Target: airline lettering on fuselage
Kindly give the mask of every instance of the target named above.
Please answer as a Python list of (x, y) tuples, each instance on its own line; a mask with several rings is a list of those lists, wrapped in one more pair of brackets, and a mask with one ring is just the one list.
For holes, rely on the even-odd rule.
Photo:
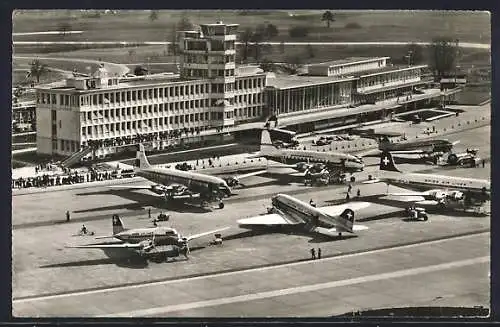
[(191, 187), (192, 186), (207, 189), (209, 188), (209, 183), (199, 181), (174, 175), (170, 175), (162, 173), (156, 172), (145, 172), (141, 174), (148, 176), (147, 177), (155, 182), (164, 184), (175, 183), (181, 184), (187, 187)]
[(331, 227), (331, 225), (321, 219), (322, 214), (318, 211), (288, 200), (283, 201), (275, 197), (272, 201), (274, 207), (283, 212), (288, 216), (292, 218), (296, 216), (307, 221), (307, 222), (312, 221), (314, 224), (319, 226), (322, 225), (325, 227)]

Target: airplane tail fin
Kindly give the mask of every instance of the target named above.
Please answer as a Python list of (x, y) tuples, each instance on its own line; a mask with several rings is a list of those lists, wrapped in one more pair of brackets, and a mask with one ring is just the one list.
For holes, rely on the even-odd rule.
[(355, 218), (354, 211), (348, 208), (347, 207), (340, 215), (338, 219), (341, 227), (347, 231), (352, 233), (353, 231), (353, 227)]
[(114, 214), (112, 217), (112, 221), (113, 235), (117, 234), (125, 230), (125, 229), (123, 226), (123, 225), (122, 221), (118, 215)]
[(142, 143), (138, 145), (138, 150), (136, 154), (136, 158), (134, 166), (134, 168), (138, 168), (142, 169), (144, 168), (148, 168), (151, 166), (146, 156), (145, 149)]
[(394, 162), (394, 160), (390, 152), (383, 152), (380, 157), (380, 170), (383, 171), (387, 171), (400, 172), (402, 171), (398, 170)]
[(261, 137), (260, 150), (260, 154), (264, 155), (275, 151), (277, 148), (273, 145), (271, 140), (270, 133), (268, 130), (264, 129), (262, 132)]

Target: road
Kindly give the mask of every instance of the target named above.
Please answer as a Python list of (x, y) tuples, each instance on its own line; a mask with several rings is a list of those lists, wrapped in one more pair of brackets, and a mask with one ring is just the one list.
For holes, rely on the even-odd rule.
[[(160, 41), (85, 41), (12, 41), (13, 45), (54, 45), (58, 44), (65, 45), (115, 45), (119, 46), (130, 45), (166, 45), (172, 42)], [(412, 42), (384, 42), (373, 41), (371, 42), (284, 42), (284, 46), (303, 46), (307, 45), (330, 46), (405, 46)], [(462, 42), (458, 45), (463, 48), (478, 49), (483, 49), (487, 50), (491, 49), (491, 44)], [(269, 45), (279, 45), (283, 43), (279, 42), (263, 42), (260, 44)], [(413, 42), (414, 43), (421, 45), (428, 45), (432, 43), (428, 42)], [(236, 42), (236, 44), (243, 44), (240, 42)]]

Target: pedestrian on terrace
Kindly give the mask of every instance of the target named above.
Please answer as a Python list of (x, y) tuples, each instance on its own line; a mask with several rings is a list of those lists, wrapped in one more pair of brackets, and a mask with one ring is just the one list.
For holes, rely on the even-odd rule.
[(318, 259), (321, 259), (321, 248), (318, 248)]

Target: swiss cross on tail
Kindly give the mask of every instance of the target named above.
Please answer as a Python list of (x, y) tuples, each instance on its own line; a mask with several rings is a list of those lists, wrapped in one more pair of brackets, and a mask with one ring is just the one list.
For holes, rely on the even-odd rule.
[(112, 224), (113, 234), (117, 234), (125, 230), (122, 222), (118, 215), (114, 214), (112, 217)]
[(349, 209), (346, 209), (341, 215), (341, 217), (353, 224), (354, 220), (354, 214), (353, 210)]
[(399, 172), (395, 165), (394, 160), (390, 152), (383, 152), (380, 157), (380, 170), (391, 171)]

